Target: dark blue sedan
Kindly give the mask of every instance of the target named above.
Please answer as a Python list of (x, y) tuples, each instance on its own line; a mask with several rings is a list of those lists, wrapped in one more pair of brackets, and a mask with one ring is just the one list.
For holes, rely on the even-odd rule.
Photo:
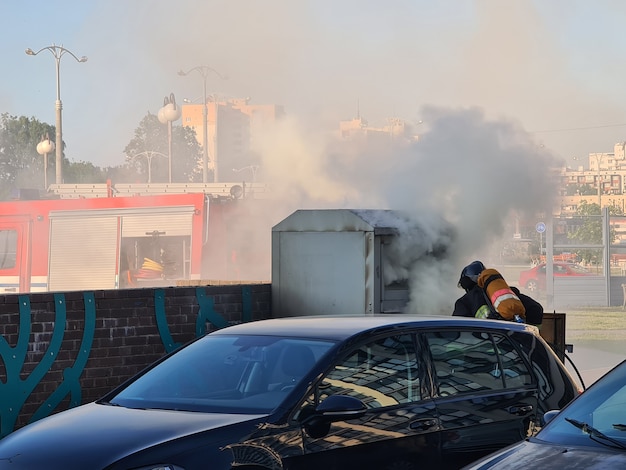
[(530, 436), (542, 426), (544, 412), (565, 406), (580, 392), (571, 376), (534, 327), (508, 322), (468, 318), (377, 315), (341, 317), (306, 317), (266, 320), (237, 325), (211, 333), (170, 354), (96, 402), (65, 411), (23, 427), (0, 440), (0, 469), (22, 470), (43, 469), (127, 470), (262, 469), (378, 469), (457, 468), (489, 453)]
[(547, 470), (560, 470), (572, 468), (583, 470), (600, 469), (617, 469), (626, 468), (626, 360), (606, 374), (569, 405), (551, 419), (542, 431), (534, 437), (483, 459), (468, 468), (475, 470), (516, 470), (541, 468)]

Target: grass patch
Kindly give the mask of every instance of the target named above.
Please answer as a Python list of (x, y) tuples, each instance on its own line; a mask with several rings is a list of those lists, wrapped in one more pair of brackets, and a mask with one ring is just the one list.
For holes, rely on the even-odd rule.
[(576, 340), (622, 340), (626, 339), (626, 311), (621, 308), (611, 307), (593, 307), (585, 309), (574, 309), (565, 311), (566, 338), (568, 342)]

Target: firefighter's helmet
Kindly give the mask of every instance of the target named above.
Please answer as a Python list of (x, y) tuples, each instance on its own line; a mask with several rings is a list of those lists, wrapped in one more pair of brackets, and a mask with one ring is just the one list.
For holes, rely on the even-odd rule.
[(471, 263), (465, 267), (463, 269), (458, 283), (458, 287), (462, 288), (467, 291), (476, 285), (478, 277), (485, 268), (484, 264), (480, 261), (476, 260)]

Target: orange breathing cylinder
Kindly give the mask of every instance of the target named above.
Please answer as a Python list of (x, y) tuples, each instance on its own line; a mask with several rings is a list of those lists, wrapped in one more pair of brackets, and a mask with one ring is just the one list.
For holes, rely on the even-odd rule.
[(495, 269), (490, 268), (482, 271), (479, 276), (477, 282), (480, 287), (484, 289), (489, 299), (498, 313), (506, 320), (514, 320), (516, 315), (525, 319), (525, 309), (520, 299), (512, 290), (501, 274)]

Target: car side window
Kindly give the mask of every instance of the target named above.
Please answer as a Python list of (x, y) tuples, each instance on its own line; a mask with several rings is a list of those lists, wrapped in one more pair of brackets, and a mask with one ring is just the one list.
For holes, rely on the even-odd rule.
[(497, 349), (500, 359), (504, 382), (506, 388), (513, 388), (526, 386), (532, 384), (533, 380), (531, 372), (513, 344), (509, 339), (502, 335), (493, 335), (493, 339)]
[(531, 376), (524, 362), (508, 339), (501, 335), (492, 335), (488, 332), (472, 331), (448, 331), (446, 332), (431, 332), (426, 334), (439, 385), (439, 395), (446, 396), (478, 391), (499, 390), (526, 385), (532, 382)]
[(341, 394), (355, 397), (363, 401), (368, 408), (375, 408), (389, 406), (421, 400), (417, 359), (412, 334), (387, 337), (365, 344), (354, 351), (345, 359), (334, 366), (319, 385), (317, 401), (320, 402), (330, 395)]

